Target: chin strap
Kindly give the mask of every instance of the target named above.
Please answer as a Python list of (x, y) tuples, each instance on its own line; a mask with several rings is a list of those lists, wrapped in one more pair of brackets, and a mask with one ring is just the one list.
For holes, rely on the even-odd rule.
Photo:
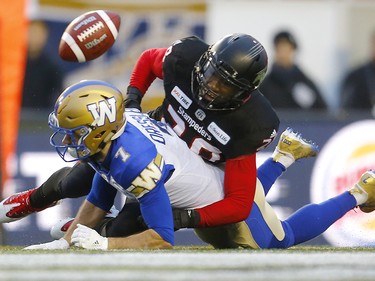
[(111, 136), (110, 140), (112, 140), (116, 139), (120, 136), (122, 135), (125, 130), (125, 128), (127, 121), (125, 118), (125, 111), (124, 113), (124, 123), (122, 127), (115, 133), (112, 135)]

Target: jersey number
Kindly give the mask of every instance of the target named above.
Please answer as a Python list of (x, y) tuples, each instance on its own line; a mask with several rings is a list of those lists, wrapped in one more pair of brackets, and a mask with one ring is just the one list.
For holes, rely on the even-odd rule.
[[(221, 151), (217, 148), (206, 141), (202, 138), (198, 137), (193, 139), (190, 143), (186, 143), (192, 151), (197, 154), (212, 162), (216, 162), (220, 160)], [(173, 126), (173, 130), (175, 131), (178, 136), (182, 138), (183, 134), (187, 131), (186, 125), (184, 121), (173, 108), (171, 105), (168, 105), (168, 111), (175, 123), (175, 126)]]

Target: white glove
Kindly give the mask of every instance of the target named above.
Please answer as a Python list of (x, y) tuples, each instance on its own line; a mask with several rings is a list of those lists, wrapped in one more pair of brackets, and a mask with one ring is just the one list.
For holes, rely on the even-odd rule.
[(64, 249), (68, 249), (70, 246), (68, 242), (63, 238), (61, 238), (61, 239), (50, 242), (39, 244), (32, 245), (24, 248), (24, 250), (51, 250)]
[(106, 238), (100, 235), (94, 230), (86, 226), (77, 223), (77, 227), (74, 231), (71, 238), (71, 242), (74, 246), (92, 250), (108, 250), (108, 238)]

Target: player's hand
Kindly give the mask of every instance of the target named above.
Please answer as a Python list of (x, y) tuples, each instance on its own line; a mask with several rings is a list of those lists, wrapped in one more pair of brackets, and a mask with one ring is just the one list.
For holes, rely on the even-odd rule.
[(24, 250), (57, 250), (68, 249), (70, 246), (68, 242), (63, 238), (61, 238), (61, 239), (50, 242), (39, 244), (32, 245), (24, 248)]
[(200, 221), (200, 215), (197, 211), (193, 210), (177, 209), (173, 209), (174, 229), (177, 230), (181, 228), (193, 228), (197, 227)]
[(100, 235), (94, 230), (86, 226), (77, 223), (77, 227), (74, 231), (71, 238), (71, 241), (74, 246), (92, 250), (107, 250), (108, 248), (108, 238), (103, 237)]

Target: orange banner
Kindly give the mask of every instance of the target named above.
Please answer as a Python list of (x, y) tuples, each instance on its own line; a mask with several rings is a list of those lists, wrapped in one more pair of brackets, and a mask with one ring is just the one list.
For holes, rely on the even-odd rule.
[(20, 107), (22, 95), (22, 89), (26, 57), (27, 31), (26, 4), (26, 0), (13, 0), (11, 1), (1, 1), (0, 8), (0, 156), (1, 174), (0, 197), (5, 183), (9, 176), (6, 165), (15, 152), (16, 148), (18, 131)]

